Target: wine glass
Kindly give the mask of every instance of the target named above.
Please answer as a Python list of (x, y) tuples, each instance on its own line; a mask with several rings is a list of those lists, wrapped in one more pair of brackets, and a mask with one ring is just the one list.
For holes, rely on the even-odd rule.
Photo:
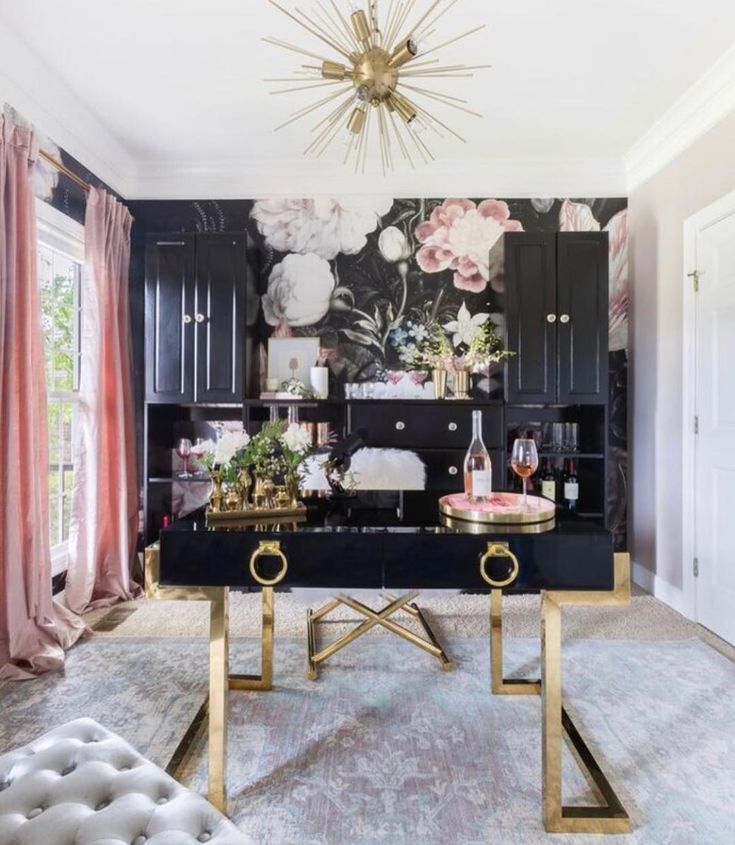
[(511, 458), (511, 466), (514, 472), (522, 479), (523, 489), (523, 508), (527, 510), (527, 479), (538, 469), (538, 454), (536, 444), (534, 440), (530, 438), (517, 438), (513, 444)]
[(182, 460), (184, 464), (183, 472), (179, 473), (178, 478), (187, 479), (191, 477), (188, 471), (189, 461), (192, 450), (192, 443), (190, 439), (186, 438), (180, 438), (177, 442), (176, 449), (176, 453)]

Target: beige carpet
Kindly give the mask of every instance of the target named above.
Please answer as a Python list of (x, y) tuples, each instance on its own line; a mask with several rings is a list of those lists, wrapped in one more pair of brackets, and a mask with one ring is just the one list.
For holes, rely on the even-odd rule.
[[(693, 623), (648, 594), (637, 589), (628, 608), (567, 608), (564, 612), (564, 636), (569, 639), (658, 640), (680, 640), (698, 637), (734, 660), (735, 651), (705, 629)], [(98, 636), (131, 637), (206, 637), (208, 633), (208, 609), (203, 602), (150, 602), (140, 600), (88, 614), (87, 620)], [(456, 637), (486, 637), (489, 630), (487, 596), (428, 591), (417, 599), (438, 634), (448, 641)], [(277, 593), (275, 599), (275, 633), (277, 638), (306, 638), (306, 609), (318, 606), (328, 598), (328, 593), (313, 591), (299, 591), (294, 593)], [(538, 637), (540, 597), (535, 595), (507, 596), (504, 606), (505, 629), (508, 637)], [(260, 594), (232, 592), (230, 606), (231, 636), (248, 637), (257, 635), (260, 622)], [(375, 607), (382, 606), (378, 593), (365, 591), (360, 598)], [(341, 634), (347, 628), (338, 621), (329, 625), (327, 636)], [(329, 618), (349, 619), (349, 611), (343, 610)], [(378, 636), (388, 634), (379, 627), (369, 635)], [(411, 618), (406, 615), (405, 624), (411, 627)]]

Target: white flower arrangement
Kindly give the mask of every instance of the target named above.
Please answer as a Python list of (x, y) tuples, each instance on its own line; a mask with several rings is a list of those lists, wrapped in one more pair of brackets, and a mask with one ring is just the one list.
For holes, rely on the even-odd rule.
[(301, 426), (293, 422), (280, 437), (287, 448), (294, 452), (301, 453), (307, 452), (311, 447), (311, 439), (309, 433)]
[(233, 430), (223, 432), (216, 441), (211, 439), (203, 441), (192, 448), (192, 454), (201, 459), (211, 466), (225, 466), (231, 463), (237, 453), (245, 449), (250, 442), (250, 436), (243, 430)]

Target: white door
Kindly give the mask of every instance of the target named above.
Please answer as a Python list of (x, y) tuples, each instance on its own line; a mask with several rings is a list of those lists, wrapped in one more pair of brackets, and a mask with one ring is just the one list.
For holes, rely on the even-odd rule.
[(699, 574), (696, 582), (697, 614), (700, 623), (731, 643), (735, 643), (735, 208), (732, 213), (698, 230), (696, 236), (696, 264), (699, 275), (699, 291), (696, 295), (696, 410), (699, 434), (695, 439), (695, 546)]

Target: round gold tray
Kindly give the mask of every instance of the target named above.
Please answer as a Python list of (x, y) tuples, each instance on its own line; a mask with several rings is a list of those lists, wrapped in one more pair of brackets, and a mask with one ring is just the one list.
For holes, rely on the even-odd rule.
[(471, 503), (464, 493), (456, 493), (442, 497), (439, 501), (440, 513), (453, 519), (482, 524), (509, 525), (526, 525), (546, 523), (555, 519), (556, 513), (555, 504), (547, 499), (534, 496), (528, 496), (526, 508), (523, 505), (523, 498), (522, 494), (501, 492), (494, 494), (488, 503), (478, 504)]

